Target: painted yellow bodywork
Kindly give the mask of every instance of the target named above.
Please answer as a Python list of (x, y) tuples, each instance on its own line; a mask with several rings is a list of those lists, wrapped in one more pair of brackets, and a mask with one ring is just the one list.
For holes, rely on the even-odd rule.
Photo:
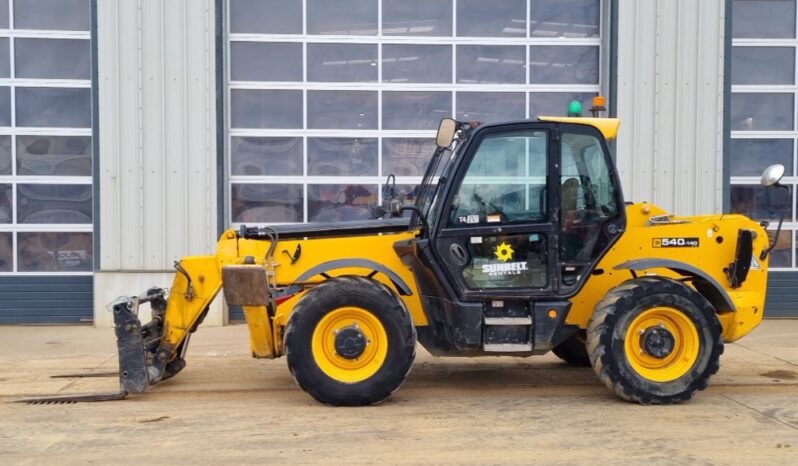
[[(738, 231), (743, 228), (755, 231), (754, 255), (758, 257), (761, 251), (768, 247), (768, 238), (764, 229), (757, 223), (741, 215), (714, 215), (687, 217), (672, 217), (673, 220), (686, 222), (652, 226), (648, 224), (651, 217), (665, 215), (666, 211), (646, 203), (627, 206), (627, 229), (595, 268), (604, 272), (600, 275), (592, 275), (579, 293), (572, 298), (572, 307), (566, 322), (586, 328), (597, 302), (612, 288), (633, 276), (628, 270), (615, 270), (614, 267), (631, 259), (650, 258), (660, 258), (680, 261), (701, 269), (723, 286), (734, 304), (736, 311), (719, 314), (724, 340), (728, 342), (737, 340), (758, 326), (763, 317), (767, 276), (767, 261), (758, 261), (760, 269), (752, 267), (745, 282), (738, 288), (732, 290), (724, 269), (729, 266), (735, 256)], [(699, 247), (668, 248), (654, 247), (654, 238), (696, 237), (700, 239)], [(675, 277), (680, 276), (668, 269), (652, 269), (637, 273)]]
[(180, 265), (192, 279), (191, 289), (189, 289), (187, 278), (181, 273), (176, 273), (170, 291), (164, 323), (164, 336), (160, 347), (174, 351), (185, 338), (188, 333), (197, 322), (222, 287), (221, 272), (216, 256), (190, 256), (181, 259)]
[[(395, 242), (415, 237), (416, 232), (401, 232), (361, 236), (304, 239), (280, 239), (274, 255), (274, 268), (277, 285), (286, 286), (293, 284), (306, 271), (319, 264), (340, 259), (366, 259), (383, 265), (398, 275), (412, 290), (412, 296), (400, 296), (417, 327), (427, 325), (427, 319), (422, 307), (411, 270), (403, 264), (393, 248)], [(175, 349), (222, 287), (221, 270), (222, 266), (244, 264), (245, 257), (252, 256), (256, 265), (264, 265), (270, 242), (265, 240), (240, 239), (234, 230), (225, 231), (217, 245), (217, 255), (186, 257), (180, 263), (192, 277), (195, 293), (191, 300), (186, 298), (187, 281), (181, 274), (177, 274), (169, 297), (165, 321), (166, 331), (163, 346)], [(282, 342), (284, 330), (295, 304), (304, 293), (303, 290), (278, 306), (272, 319), (268, 316), (265, 306), (244, 306), (244, 314), (249, 327), (251, 349), (254, 357), (271, 358), (282, 355)], [(324, 272), (331, 277), (346, 275), (367, 275), (373, 272), (367, 268), (349, 267)], [(293, 253), (300, 243), (302, 250), (300, 257), (293, 264), (286, 253)], [(378, 273), (373, 278), (395, 290), (394, 286), (385, 275)], [(305, 284), (310, 285), (326, 280), (324, 276), (318, 275), (309, 279)], [(203, 279), (202, 287), (196, 282), (201, 275)]]
[[(595, 268), (602, 274), (592, 274), (580, 292), (571, 299), (572, 308), (565, 322), (587, 328), (596, 304), (609, 290), (632, 277), (629, 270), (616, 270), (615, 266), (632, 259), (657, 258), (677, 260), (702, 269), (724, 287), (734, 304), (735, 311), (718, 313), (726, 342), (736, 341), (758, 326), (763, 318), (768, 260), (759, 261), (760, 269), (752, 267), (745, 282), (739, 288), (731, 289), (725, 270), (734, 259), (738, 229), (755, 230), (754, 253), (757, 257), (768, 244), (766, 232), (759, 224), (741, 215), (716, 215), (672, 218), (680, 223), (651, 226), (650, 217), (666, 214), (663, 210), (649, 204), (627, 205), (627, 227), (622, 236)], [(412, 295), (400, 297), (407, 308), (416, 326), (428, 325), (412, 271), (400, 261), (392, 246), (398, 241), (415, 238), (417, 231), (359, 236), (280, 240), (275, 251), (273, 265), (277, 286), (291, 286), (305, 272), (316, 265), (339, 259), (366, 259), (383, 265), (398, 275), (411, 289)], [(178, 272), (172, 287), (165, 318), (166, 331), (162, 347), (176, 349), (222, 287), (221, 270), (225, 265), (244, 264), (246, 256), (253, 257), (256, 264), (262, 265), (270, 243), (265, 240), (240, 239), (232, 229), (222, 235), (215, 255), (187, 257), (181, 260), (181, 265), (192, 278), (192, 291), (188, 294), (186, 278)], [(295, 304), (309, 287), (305, 286), (304, 290), (277, 306), (274, 316), (269, 317), (265, 306), (245, 306), (244, 312), (249, 328), (252, 353), (254, 357), (271, 358), (281, 356), (284, 331)], [(672, 248), (654, 248), (654, 238), (700, 237), (700, 247)], [(365, 275), (372, 273), (371, 269), (349, 267), (325, 272), (330, 277), (350, 274)], [(637, 273), (678, 277), (676, 273), (666, 269), (652, 269)], [(390, 279), (378, 272), (373, 278), (394, 289)], [(291, 264), (290, 256), (301, 243), (302, 253), (298, 260)], [(302, 285), (311, 285), (327, 279), (318, 274)]]
[(243, 306), (243, 312), (248, 326), (250, 338), (250, 345), (253, 357), (270, 359), (275, 357), (275, 350), (273, 345), (272, 326), (268, 315), (266, 306)]
[(571, 117), (541, 116), (537, 118), (541, 121), (566, 123), (583, 124), (595, 127), (597, 129), (601, 132), (605, 139), (610, 140), (616, 139), (620, 124), (620, 120), (617, 118), (602, 118), (580, 117)]

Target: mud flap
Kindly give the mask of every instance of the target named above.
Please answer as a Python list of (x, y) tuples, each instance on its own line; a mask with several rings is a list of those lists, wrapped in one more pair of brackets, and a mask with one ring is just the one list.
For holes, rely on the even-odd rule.
[(144, 392), (149, 384), (149, 379), (146, 364), (144, 347), (141, 334), (141, 324), (135, 313), (135, 306), (129, 298), (121, 298), (111, 304), (113, 315), (117, 340), (119, 367), (120, 391), (130, 393), (139, 393)]

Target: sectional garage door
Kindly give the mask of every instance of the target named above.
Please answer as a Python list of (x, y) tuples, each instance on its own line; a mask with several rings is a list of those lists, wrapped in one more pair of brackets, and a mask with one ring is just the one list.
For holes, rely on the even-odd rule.
[(0, 278), (0, 324), (25, 323), (82, 323), (91, 322), (93, 314), (92, 309), (92, 298), (93, 282), (91, 276), (71, 276), (49, 277), (25, 276), (7, 276)]

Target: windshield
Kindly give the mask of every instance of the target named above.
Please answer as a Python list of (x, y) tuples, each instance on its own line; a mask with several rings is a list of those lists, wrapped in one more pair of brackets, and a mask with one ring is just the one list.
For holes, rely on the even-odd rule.
[[(451, 149), (444, 149), (438, 148), (433, 155), (428, 166), (423, 179), (418, 188), (418, 196), (416, 206), (426, 219), (431, 220), (435, 218), (439, 204), (438, 200), (440, 192), (440, 188), (445, 182), (453, 165), (452, 161), (456, 158), (458, 148), (463, 144), (456, 142)], [(418, 228), (421, 224), (417, 214), (414, 214), (410, 225), (414, 228)]]

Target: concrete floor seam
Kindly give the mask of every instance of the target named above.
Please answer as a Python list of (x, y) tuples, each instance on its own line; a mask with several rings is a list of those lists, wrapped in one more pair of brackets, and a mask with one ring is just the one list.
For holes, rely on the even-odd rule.
[(756, 353), (765, 356), (775, 359), (795, 367), (798, 367), (798, 364), (771, 354), (765, 353), (746, 346), (739, 342), (735, 342), (735, 345), (742, 348)]
[(763, 417), (771, 420), (777, 423), (796, 431), (798, 431), (798, 427), (794, 426), (790, 424), (780, 420), (770, 415), (760, 411), (740, 401), (723, 394), (720, 394), (719, 396), (730, 401), (750, 410), (758, 414)]

